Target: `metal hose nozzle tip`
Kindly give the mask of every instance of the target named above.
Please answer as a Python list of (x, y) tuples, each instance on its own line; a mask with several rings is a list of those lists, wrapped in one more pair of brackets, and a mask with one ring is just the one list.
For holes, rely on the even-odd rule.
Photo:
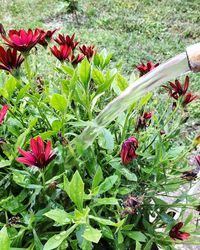
[(200, 72), (200, 43), (198, 43), (193, 45), (192, 45), (186, 48), (186, 51), (188, 59), (188, 63), (191, 70), (191, 71), (196, 72)]

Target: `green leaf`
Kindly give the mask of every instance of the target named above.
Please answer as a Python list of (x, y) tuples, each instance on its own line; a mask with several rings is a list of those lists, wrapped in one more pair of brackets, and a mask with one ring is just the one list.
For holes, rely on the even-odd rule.
[(16, 79), (15, 78), (11, 76), (7, 82), (6, 81), (5, 87), (9, 97), (10, 99), (16, 87)]
[(48, 212), (44, 214), (46, 216), (51, 219), (52, 219), (57, 223), (61, 225), (65, 225), (71, 223), (71, 219), (70, 218), (71, 216), (63, 210), (57, 208), (52, 210), (51, 210)]
[(98, 243), (102, 235), (100, 230), (94, 228), (89, 225), (88, 225), (85, 230), (83, 236), (85, 239), (91, 242)]
[(27, 129), (19, 136), (15, 145), (15, 149), (19, 148), (17, 147), (22, 148), (25, 142), (27, 136), (29, 132), (29, 129)]
[(152, 96), (152, 94), (154, 93), (150, 92), (148, 93), (144, 96), (143, 96), (138, 105), (138, 108), (140, 108), (145, 105), (146, 105), (148, 101), (149, 101)]
[(141, 250), (142, 249), (142, 245), (137, 241), (136, 242), (135, 250)]
[(95, 200), (95, 206), (102, 205), (119, 205), (118, 202), (119, 201), (115, 198), (113, 197), (109, 198), (99, 198)]
[(56, 248), (60, 246), (63, 241), (74, 231), (77, 226), (78, 225), (74, 225), (67, 230), (68, 231), (63, 231), (59, 234), (53, 236), (45, 243), (44, 248), (43, 250), (51, 250)]
[(79, 210), (82, 210), (83, 206), (84, 190), (84, 184), (80, 175), (78, 171), (76, 171), (72, 178), (71, 182), (69, 184), (68, 190), (68, 194), (70, 198), (75, 204)]
[(8, 235), (6, 226), (5, 226), (1, 229), (0, 234), (0, 249), (3, 250), (9, 250), (10, 248), (10, 240)]
[(173, 224), (175, 220), (174, 221), (173, 217), (165, 213), (161, 213), (163, 214), (160, 214), (160, 216), (162, 220), (165, 224)]
[(118, 178), (118, 176), (116, 175), (112, 175), (114, 176), (107, 177), (104, 181), (99, 187), (99, 194), (105, 193), (106, 192), (111, 189), (114, 185)]
[(100, 224), (112, 226), (116, 226), (117, 228), (118, 224), (117, 223), (110, 221), (112, 220), (105, 219), (91, 215), (89, 215), (89, 218), (94, 220), (100, 223)]
[(145, 235), (139, 231), (133, 231), (131, 232), (126, 232), (126, 235), (130, 238), (136, 241), (142, 242), (146, 242), (146, 238), (147, 239)]
[(93, 68), (92, 73), (92, 77), (94, 81), (97, 85), (102, 85), (104, 83), (105, 79), (103, 74), (102, 73), (102, 72), (95, 68)]
[(117, 240), (118, 244), (122, 244), (124, 242), (124, 238), (122, 232), (120, 231), (118, 231), (118, 235)]
[(113, 232), (112, 231), (109, 226), (104, 225), (100, 225), (101, 231), (103, 236), (107, 237), (106, 238), (114, 240)]
[(127, 81), (122, 75), (118, 73), (116, 77), (117, 86), (118, 86), (121, 91), (125, 90), (128, 86), (128, 82)]
[(64, 111), (66, 109), (67, 105), (67, 99), (62, 95), (56, 93), (54, 94), (53, 95), (50, 101), (50, 105), (57, 110), (62, 111)]
[(1, 161), (0, 162), (0, 168), (7, 167), (5, 166), (10, 166), (11, 165), (11, 161), (7, 160), (3, 160)]
[(137, 176), (128, 169), (126, 168), (121, 168), (121, 171), (119, 172), (123, 173), (121, 174), (125, 176), (127, 180), (136, 182), (137, 180)]
[(99, 166), (96, 172), (92, 182), (92, 190), (94, 190), (100, 183), (103, 179), (103, 175), (101, 167)]
[(114, 147), (114, 140), (113, 136), (109, 130), (105, 128), (102, 128), (99, 133), (98, 138), (98, 140), (99, 146), (110, 151), (113, 151)]
[(90, 74), (91, 68), (90, 64), (87, 59), (86, 56), (83, 61), (81, 63), (79, 69), (79, 73), (80, 79), (86, 89), (87, 89), (87, 88), (89, 84), (90, 78)]
[(128, 169), (126, 168), (122, 168), (121, 165), (120, 161), (116, 159), (112, 161), (110, 161), (111, 166), (118, 171), (124, 176), (125, 176), (126, 179), (130, 181), (135, 181), (136, 183), (137, 179), (137, 176)]
[(40, 240), (35, 230), (33, 228), (33, 232), (34, 240), (35, 250), (39, 250), (43, 249), (43, 245)]
[(66, 65), (62, 65), (61, 68), (62, 69), (64, 73), (68, 74), (69, 76), (73, 76), (74, 72), (74, 69), (73, 68)]

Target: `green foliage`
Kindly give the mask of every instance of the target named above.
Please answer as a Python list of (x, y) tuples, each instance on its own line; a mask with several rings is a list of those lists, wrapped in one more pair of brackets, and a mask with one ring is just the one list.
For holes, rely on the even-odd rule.
[[(72, 34), (77, 31), (81, 40), (93, 44), (98, 44), (97, 53), (89, 60), (85, 58), (78, 66), (67, 62), (56, 64), (52, 55), (39, 46), (29, 54), (29, 67), (22, 67), (17, 79), (0, 71), (0, 105), (9, 104), (9, 111), (1, 125), (0, 136), (1, 140), (0, 147), (0, 249), (28, 249), (45, 250), (58, 249), (89, 250), (98, 248), (148, 250), (155, 244), (161, 249), (173, 249), (176, 242), (169, 237), (169, 231), (180, 220), (185, 224), (181, 231), (192, 233), (188, 243), (196, 244), (192, 234), (200, 234), (193, 224), (193, 212), (199, 204), (198, 198), (186, 192), (200, 180), (188, 181), (182, 178), (183, 172), (196, 168), (188, 164), (187, 159), (193, 149), (192, 142), (194, 135), (199, 135), (193, 127), (189, 127), (199, 116), (199, 101), (193, 102), (184, 110), (178, 107), (174, 112), (171, 108), (172, 102), (162, 90), (152, 93), (148, 93), (132, 105), (107, 127), (100, 127), (94, 120), (104, 107), (139, 77), (137, 73), (130, 74), (138, 63), (150, 60), (160, 62), (184, 50), (186, 44), (197, 41), (199, 32), (197, 0), (191, 2), (193, 3), (169, 1), (167, 5), (164, 1), (122, 1), (118, 0), (106, 1), (81, 1), (81, 10), (78, 1), (69, 1), (66, 5), (59, 1), (36, 0), (31, 4), (24, 0), (5, 1), (1, 8), (0, 18), (8, 31), (10, 21), (14, 28), (44, 27), (54, 27), (61, 22), (63, 27), (59, 32)], [(18, 147), (30, 152), (30, 138), (41, 136), (43, 140), (51, 140), (56, 157), (45, 169), (40, 169), (19, 163), (15, 159), (19, 156)], [(137, 137), (139, 145), (136, 151), (137, 158), (133, 160), (127, 165), (122, 165), (120, 157), (121, 144), (131, 136)], [(94, 134), (98, 132), (98, 137), (90, 147), (84, 150), (83, 143), (78, 136), (88, 126), (93, 128)], [(153, 111), (153, 115), (147, 127), (136, 131), (138, 120), (145, 111)], [(191, 89), (198, 92), (198, 76), (192, 76)], [(37, 79), (38, 75), (45, 81), (41, 94), (37, 88)], [(127, 201), (130, 197), (138, 199), (138, 204), (130, 206)], [(73, 17), (78, 18), (79, 25), (74, 25)], [(83, 140), (89, 144), (91, 134)], [(188, 124), (182, 120), (189, 114)], [(172, 210), (177, 212), (176, 217), (173, 218)], [(164, 130), (165, 134), (161, 135), (159, 130)], [(70, 14), (66, 12), (68, 5)], [(182, 192), (184, 186), (187, 190)], [(73, 143), (77, 139), (79, 143)], [(165, 199), (169, 195), (171, 199)]]

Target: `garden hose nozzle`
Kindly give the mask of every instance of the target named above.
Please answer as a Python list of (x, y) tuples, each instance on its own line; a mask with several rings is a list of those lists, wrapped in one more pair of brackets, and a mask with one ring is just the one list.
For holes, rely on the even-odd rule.
[(192, 72), (200, 72), (200, 43), (199, 43), (192, 45), (188, 47), (187, 47), (186, 51), (188, 59), (189, 66)]

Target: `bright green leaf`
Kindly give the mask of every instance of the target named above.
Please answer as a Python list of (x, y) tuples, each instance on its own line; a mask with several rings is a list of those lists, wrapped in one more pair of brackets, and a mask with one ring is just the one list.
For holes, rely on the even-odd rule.
[(53, 95), (50, 101), (50, 105), (57, 110), (62, 111), (64, 111), (66, 109), (67, 105), (67, 99), (62, 95), (56, 93), (54, 94)]
[(84, 190), (84, 184), (80, 175), (78, 171), (76, 171), (72, 178), (71, 182), (69, 183), (68, 194), (70, 198), (75, 204), (79, 210), (82, 210), (83, 206)]
[(42, 250), (51, 250), (56, 248), (60, 246), (63, 241), (72, 233), (77, 226), (78, 225), (74, 225), (67, 230), (68, 231), (63, 231), (59, 234), (53, 236), (48, 240), (44, 246), (44, 249)]
[(56, 208), (57, 209), (53, 209), (46, 213), (45, 212), (45, 216), (47, 216), (47, 217), (52, 219), (57, 223), (61, 225), (63, 225), (71, 223), (71, 219), (70, 218), (71, 216), (63, 210)]
[(8, 235), (6, 226), (5, 226), (1, 229), (0, 234), (0, 249), (3, 250), (9, 250), (10, 248), (10, 240)]
[(145, 235), (139, 231), (133, 231), (131, 232), (127, 232), (126, 235), (130, 238), (136, 241), (142, 242), (146, 242), (146, 238), (147, 239)]
[(85, 230), (83, 236), (86, 240), (96, 243), (98, 243), (102, 235), (100, 230), (94, 228), (88, 225)]
[(86, 89), (87, 89), (87, 88), (89, 84), (90, 78), (90, 74), (91, 68), (90, 64), (87, 59), (86, 56), (83, 61), (81, 63), (79, 69), (79, 73), (80, 79)]

